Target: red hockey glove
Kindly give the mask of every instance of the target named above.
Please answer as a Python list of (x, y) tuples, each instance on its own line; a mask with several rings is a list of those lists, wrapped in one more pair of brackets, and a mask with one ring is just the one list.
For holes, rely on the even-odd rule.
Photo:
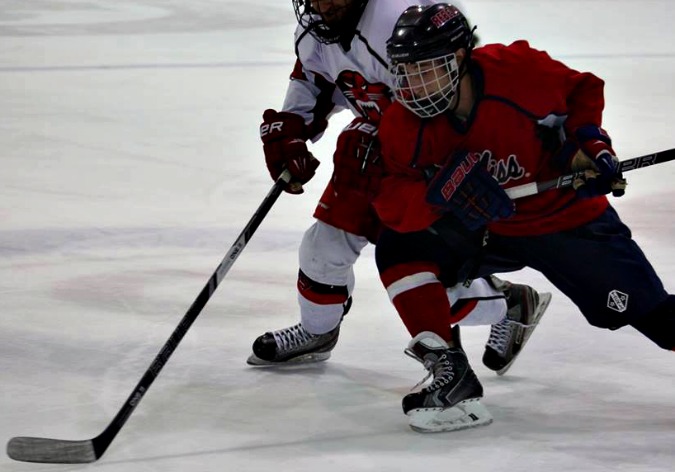
[(426, 201), (431, 204), (450, 212), (464, 224), (469, 230), (473, 231), (478, 229), (490, 222), (511, 216), (515, 212), (514, 204), (498, 183), (489, 173), (481, 161), (480, 153), (457, 152), (453, 155), (445, 166), (438, 170), (429, 185), (426, 196)]
[(284, 190), (290, 193), (297, 194), (303, 193), (302, 185), (310, 180), (314, 175), (319, 162), (308, 150), (305, 143), (306, 137), (306, 129), (304, 121), (299, 115), (287, 112), (278, 112), (269, 108), (263, 115), (263, 122), (260, 126), (260, 133), (267, 166), (271, 176), (274, 180), (278, 179), (284, 169), (288, 169), (292, 178)]
[(627, 183), (619, 169), (619, 162), (611, 145), (611, 140), (603, 129), (594, 125), (586, 125), (577, 129), (573, 143), (567, 142), (563, 148), (570, 158), (568, 167), (573, 172), (582, 172), (583, 174), (574, 181), (573, 185), (578, 194), (583, 198), (592, 197), (612, 193), (616, 198), (624, 195)]
[(334, 190), (337, 194), (349, 192), (360, 195), (369, 200), (373, 199), (377, 193), (383, 173), (383, 169), (378, 136), (378, 129), (376, 125), (361, 117), (357, 117), (339, 135), (334, 156), (334, 168), (332, 180)]

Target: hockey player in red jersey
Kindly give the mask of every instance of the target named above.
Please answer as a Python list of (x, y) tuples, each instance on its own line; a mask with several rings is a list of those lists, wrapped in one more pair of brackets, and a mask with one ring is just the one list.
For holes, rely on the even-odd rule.
[[(340, 134), (333, 158), (334, 171), (314, 214), (317, 220), (305, 233), (300, 248), (300, 267), (297, 285), (300, 310), (300, 324), (266, 333), (256, 339), (248, 363), (252, 365), (271, 365), (326, 360), (337, 342), (342, 318), (349, 310), (354, 282), (353, 265), (368, 242), (375, 242), (380, 232), (380, 223), (370, 203), (378, 187), (382, 172), (377, 135), (381, 115), (391, 103), (393, 79), (386, 59), (386, 42), (399, 15), (407, 8), (421, 0), (293, 0), (298, 26), (295, 35), (296, 62), (281, 111), (265, 110), (260, 130), (267, 166), (273, 179), (277, 179), (284, 169), (291, 171), (292, 179), (285, 190), (291, 193), (303, 193), (302, 185), (312, 178), (319, 163), (308, 150), (306, 142), (319, 140), (331, 115), (348, 108), (357, 116)], [(458, 307), (454, 321), (466, 324), (493, 324), (485, 353), (485, 365), (501, 374), (509, 367), (548, 304), (550, 294), (539, 294), (528, 286), (477, 279), (469, 288), (459, 287), (444, 293)], [(445, 329), (450, 333), (450, 319)], [(435, 1), (422, 1), (431, 6)]]
[[(603, 81), (591, 73), (577, 72), (519, 40), (508, 46), (495, 44), (472, 48), (472, 30), (461, 12), (450, 4), (411, 7), (400, 16), (386, 49), (396, 78), (395, 93), (398, 101), (388, 108), (381, 121), (380, 136), (385, 172), (374, 206), (387, 229), (377, 241), (376, 258), (381, 278), (413, 337), (409, 353), (423, 361), (434, 378), (430, 385), (405, 397), (402, 405), (414, 428), (426, 430), (448, 430), (477, 422), (485, 412), (479, 405), (482, 389), (463, 352), (455, 347), (438, 315), (451, 310), (446, 297), (430, 287), (430, 280), (457, 282), (495, 272), (506, 272), (529, 267), (539, 271), (577, 305), (590, 324), (614, 330), (630, 324), (663, 349), (675, 349), (675, 297), (664, 290), (663, 284), (604, 195), (623, 196), (625, 185), (610, 138), (600, 125), (604, 106)], [(516, 185), (548, 180), (571, 172), (584, 172), (572, 188), (553, 190), (512, 202), (503, 190)]]

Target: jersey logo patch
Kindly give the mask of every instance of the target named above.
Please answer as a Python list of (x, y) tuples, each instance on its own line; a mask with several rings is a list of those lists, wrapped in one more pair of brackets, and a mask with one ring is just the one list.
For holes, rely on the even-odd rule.
[(620, 312), (625, 312), (627, 309), (628, 300), (629, 296), (621, 291), (613, 290), (609, 293), (608, 298), (607, 307), (615, 311)]
[(341, 72), (337, 78), (336, 84), (348, 100), (363, 117), (375, 123), (379, 123), (381, 116), (385, 110), (392, 102), (393, 96), (391, 91), (385, 84), (379, 83), (370, 83), (359, 73), (355, 71), (347, 70)]
[(510, 154), (506, 160), (492, 160), (490, 151), (484, 151), (488, 153), (487, 168), (488, 171), (501, 186), (512, 180), (518, 180), (525, 176), (525, 168), (520, 165), (515, 154)]

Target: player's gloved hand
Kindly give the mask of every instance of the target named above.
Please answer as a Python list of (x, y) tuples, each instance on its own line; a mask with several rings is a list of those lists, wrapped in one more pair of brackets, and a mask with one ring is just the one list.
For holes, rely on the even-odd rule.
[(426, 201), (431, 204), (440, 207), (449, 212), (462, 221), (469, 230), (476, 230), (490, 222), (509, 217), (515, 212), (515, 205), (498, 183), (489, 173), (481, 161), (480, 153), (457, 152), (451, 156), (450, 160), (439, 170), (435, 174), (431, 180), (426, 195)]
[(284, 169), (288, 169), (292, 177), (285, 189), (288, 193), (299, 194), (304, 192), (302, 185), (310, 180), (315, 174), (319, 161), (309, 152), (305, 143), (306, 139), (306, 126), (302, 117), (296, 114), (288, 112), (278, 112), (269, 108), (263, 115), (263, 122), (260, 126), (260, 133), (267, 166), (271, 176), (276, 182)]
[(378, 130), (377, 126), (365, 118), (357, 117), (342, 131), (337, 140), (336, 150), (334, 154), (334, 169), (332, 179), (333, 188), (337, 194), (351, 192), (369, 199), (374, 198), (377, 193), (383, 173), (383, 168), (378, 137)]
[(575, 189), (582, 198), (592, 197), (612, 193), (616, 198), (624, 195), (627, 183), (619, 169), (619, 162), (611, 145), (611, 140), (603, 129), (593, 125), (581, 126), (576, 132), (575, 135), (578, 148), (575, 150), (567, 144), (567, 152), (572, 156), (569, 165), (570, 170), (575, 173), (579, 172), (583, 173), (572, 183)]

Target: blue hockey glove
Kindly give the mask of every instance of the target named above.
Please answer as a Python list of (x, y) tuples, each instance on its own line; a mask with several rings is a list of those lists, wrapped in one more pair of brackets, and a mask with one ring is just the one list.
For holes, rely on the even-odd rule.
[(497, 182), (488, 172), (481, 160), (480, 153), (457, 152), (453, 155), (445, 166), (438, 170), (429, 185), (426, 195), (426, 201), (431, 204), (450, 212), (457, 218), (470, 230), (476, 230), (484, 226), (489, 222), (509, 217), (515, 212), (514, 204)]

